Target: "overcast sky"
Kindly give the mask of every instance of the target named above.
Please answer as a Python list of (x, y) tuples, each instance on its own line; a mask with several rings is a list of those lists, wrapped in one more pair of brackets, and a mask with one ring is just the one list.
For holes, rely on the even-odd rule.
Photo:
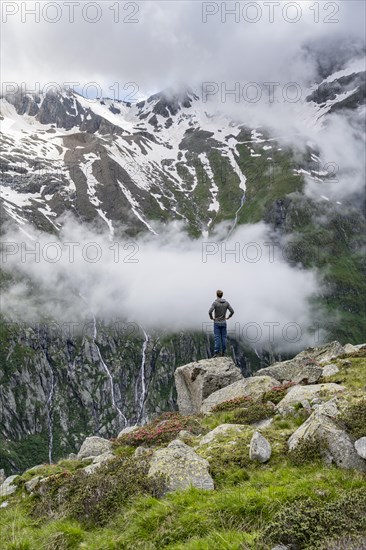
[[(339, 36), (356, 42), (365, 40), (365, 1), (319, 2), (306, 1), (288, 2), (225, 2), (174, 1), (112, 2), (105, 0), (99, 2), (75, 2), (72, 7), (66, 2), (2, 2), (2, 23), (1, 54), (2, 81), (27, 82), (30, 87), (36, 82), (43, 84), (50, 82), (80, 82), (81, 86), (93, 81), (100, 85), (104, 95), (112, 95), (108, 87), (117, 81), (121, 90), (126, 83), (135, 82), (141, 96), (156, 92), (177, 81), (189, 84), (205, 81), (266, 81), (301, 82), (312, 78), (315, 66), (303, 53), (303, 45), (315, 40), (323, 46), (329, 41), (339, 42)], [(228, 10), (237, 6), (236, 15), (227, 13), (222, 5)], [(136, 91), (131, 86), (127, 93)]]

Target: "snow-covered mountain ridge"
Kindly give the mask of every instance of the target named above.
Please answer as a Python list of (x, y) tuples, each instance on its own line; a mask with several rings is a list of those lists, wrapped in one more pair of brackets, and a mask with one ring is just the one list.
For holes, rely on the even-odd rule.
[[(39, 95), (17, 94), (1, 98), (1, 198), (2, 220), (11, 219), (21, 226), (27, 221), (52, 233), (60, 228), (58, 217), (66, 211), (71, 211), (81, 220), (98, 222), (113, 235), (116, 226), (122, 225), (132, 234), (142, 231), (157, 232), (157, 223), (175, 219), (183, 220), (193, 235), (207, 234), (218, 221), (234, 219), (247, 185), (255, 185), (257, 180), (264, 177), (274, 164), (286, 163), (288, 153), (266, 129), (248, 127), (219, 111), (216, 103), (207, 101), (199, 91), (186, 88), (179, 91), (166, 90), (134, 105), (110, 99), (89, 100), (72, 91), (57, 91)], [(365, 73), (359, 60), (312, 86), (299, 108), (299, 114), (311, 124), (321, 126), (327, 113), (344, 108), (356, 110), (362, 116), (365, 93)], [(319, 160), (314, 152), (292, 172), (294, 179), (289, 190), (301, 189), (302, 170), (315, 176), (319, 175)], [(239, 222), (250, 221), (242, 217)]]

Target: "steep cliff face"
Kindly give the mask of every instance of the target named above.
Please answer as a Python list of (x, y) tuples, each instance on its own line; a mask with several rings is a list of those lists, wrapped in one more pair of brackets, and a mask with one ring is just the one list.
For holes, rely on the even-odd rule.
[[(210, 356), (210, 339), (199, 334), (182, 333), (171, 335), (156, 334), (148, 335), (136, 324), (125, 325), (123, 329), (116, 325), (105, 326), (91, 319), (85, 326), (82, 334), (72, 335), (56, 331), (52, 325), (32, 327), (1, 322), (0, 379), (0, 467), (10, 471), (16, 471), (35, 463), (54, 460), (76, 450), (85, 436), (95, 434), (105, 437), (114, 437), (125, 426), (143, 422), (156, 413), (177, 408), (174, 386), (174, 372), (177, 367), (190, 361)], [(232, 351), (244, 373), (249, 373), (254, 360), (235, 341), (231, 341)]]

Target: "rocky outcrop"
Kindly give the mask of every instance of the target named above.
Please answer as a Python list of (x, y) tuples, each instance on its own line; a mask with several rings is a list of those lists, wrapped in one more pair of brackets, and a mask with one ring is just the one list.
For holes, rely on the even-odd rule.
[(309, 364), (305, 361), (297, 360), (296, 359), (277, 363), (271, 366), (260, 370), (255, 373), (255, 376), (262, 376), (266, 375), (271, 376), (280, 382), (287, 381), (292, 381), (298, 383), (306, 381), (307, 383), (312, 384), (316, 383), (322, 375), (322, 369), (320, 366)]
[(213, 358), (211, 359), (203, 360), (185, 365), (176, 369), (175, 374), (175, 381), (177, 392), (177, 400), (179, 412), (184, 415), (196, 414), (200, 412), (203, 400), (218, 390), (244, 378), (241, 373), (234, 363), (231, 358)]
[(307, 401), (309, 402), (316, 398), (329, 397), (341, 393), (346, 389), (342, 386), (334, 383), (323, 383), (325, 384), (320, 384), (304, 386), (293, 386), (281, 401), (277, 404), (277, 410), (281, 413), (291, 412), (291, 409), (296, 405)]
[(213, 393), (203, 401), (201, 408), (201, 412), (205, 413), (210, 412), (216, 405), (235, 398), (248, 396), (254, 399), (260, 399), (264, 393), (268, 391), (273, 387), (279, 384), (277, 380), (269, 376), (256, 376), (254, 377), (246, 378), (223, 388)]
[(108, 440), (100, 437), (94, 436), (86, 438), (81, 447), (77, 456), (78, 459), (98, 456), (103, 454), (111, 450), (113, 444)]
[(320, 451), (326, 463), (334, 463), (339, 467), (347, 469), (355, 469), (361, 471), (366, 471), (366, 463), (357, 453), (349, 435), (337, 424), (336, 420), (339, 415), (339, 411), (335, 399), (331, 401), (319, 406), (310, 416), (292, 435), (288, 441), (289, 450), (292, 451), (302, 442), (309, 440), (314, 440), (318, 442)]
[(180, 440), (173, 440), (166, 448), (160, 449), (154, 452), (151, 459), (149, 471), (149, 476), (159, 475), (160, 474), (166, 476), (167, 481), (166, 490), (168, 492), (180, 489), (186, 489), (192, 486), (201, 489), (211, 490), (214, 489), (213, 479), (209, 473), (209, 465), (208, 461), (196, 454), (194, 450)]
[(256, 431), (253, 435), (250, 443), (249, 456), (250, 460), (255, 461), (262, 463), (268, 462), (271, 456), (272, 451), (271, 446), (267, 439), (258, 432)]
[(300, 353), (294, 358), (297, 360), (308, 359), (312, 359), (322, 364), (326, 363), (332, 360), (345, 353), (345, 349), (338, 341), (334, 341), (321, 346), (312, 348), (308, 348)]

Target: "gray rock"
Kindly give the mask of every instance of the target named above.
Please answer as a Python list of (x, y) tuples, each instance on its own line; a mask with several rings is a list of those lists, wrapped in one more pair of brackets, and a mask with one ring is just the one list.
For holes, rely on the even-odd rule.
[(238, 433), (242, 433), (246, 430), (245, 426), (238, 424), (223, 424), (218, 426), (209, 432), (200, 440), (199, 445), (200, 446), (211, 443), (216, 439), (224, 435), (225, 437), (230, 436), (230, 434), (234, 435)]
[(269, 376), (255, 376), (238, 381), (213, 393), (202, 402), (201, 412), (206, 413), (211, 411), (216, 405), (235, 398), (248, 396), (254, 399), (260, 399), (264, 393), (268, 391), (274, 386), (278, 385), (278, 381)]
[(334, 383), (326, 383), (322, 384), (303, 386), (296, 386), (292, 387), (281, 401), (277, 404), (277, 410), (281, 413), (289, 407), (301, 403), (305, 400), (310, 401), (321, 396), (326, 396), (330, 397), (334, 395), (342, 393), (345, 389), (344, 387)]
[(41, 479), (41, 476), (36, 476), (27, 482), (25, 484), (26, 491), (29, 493), (32, 493), (38, 483)]
[(324, 447), (321, 450), (323, 454), (323, 458), (326, 463), (334, 463), (339, 467), (347, 469), (355, 469), (361, 471), (366, 471), (366, 463), (358, 455), (348, 434), (344, 431), (340, 429), (334, 420), (339, 413), (335, 400), (319, 406), (310, 416), (292, 435), (288, 441), (289, 451), (293, 450), (298, 446), (300, 442), (315, 437), (319, 437)]
[(68, 460), (77, 460), (78, 456), (77, 458), (77, 454), (73, 453), (70, 453), (68, 456)]
[(338, 341), (334, 341), (321, 346), (312, 348), (308, 348), (297, 355), (294, 359), (297, 360), (308, 359), (312, 359), (322, 364), (326, 363), (335, 358), (345, 353), (345, 349)]
[(308, 364), (304, 361), (294, 359), (274, 364), (272, 366), (261, 369), (255, 373), (255, 376), (261, 376), (266, 375), (271, 376), (280, 382), (289, 381), (299, 383), (306, 380), (309, 384), (313, 384), (317, 382), (322, 375), (322, 367)]
[(200, 489), (213, 490), (214, 486), (213, 480), (209, 473), (209, 465), (208, 461), (196, 454), (194, 450), (183, 442), (179, 440), (174, 440), (165, 448), (155, 451), (152, 456), (148, 475), (153, 476), (157, 474), (162, 474), (167, 476), (167, 492), (174, 491), (180, 489), (186, 489), (192, 486)]
[(109, 451), (95, 457), (94, 458), (93, 463), (85, 467), (83, 470), (86, 474), (91, 474), (93, 473), (104, 464), (109, 461), (115, 459), (116, 457), (114, 454)]
[(91, 436), (86, 438), (81, 447), (77, 456), (78, 460), (85, 457), (89, 457), (101, 455), (106, 452), (111, 450), (113, 444), (109, 440), (99, 437), (95, 436)]
[(120, 431), (117, 437), (119, 438), (123, 436), (124, 435), (131, 433), (134, 431), (135, 431), (141, 427), (142, 426), (136, 425), (134, 426), (130, 426), (125, 428)]
[(358, 346), (353, 345), (349, 343), (344, 346), (345, 352), (345, 353), (350, 354), (357, 352), (359, 350)]
[(230, 357), (219, 357), (200, 361), (187, 364), (176, 369), (175, 374), (175, 383), (177, 391), (177, 399), (179, 412), (184, 415), (198, 414), (200, 410), (203, 400), (216, 391), (244, 378)]
[(354, 443), (354, 447), (355, 447), (357, 453), (361, 458), (366, 459), (366, 437), (361, 437)]
[(6, 478), (5, 473), (3, 469), (0, 469), (0, 485), (2, 485), (2, 484), (5, 480)]
[(333, 364), (328, 364), (330, 365), (326, 365), (323, 367), (322, 376), (324, 378), (326, 378), (334, 375), (338, 373), (339, 371), (339, 369), (337, 365)]
[(7, 477), (0, 487), (0, 497), (8, 496), (9, 495), (14, 493), (17, 489), (16, 485), (13, 485), (13, 481), (19, 476), (17, 475), (12, 475), (8, 477)]
[(267, 439), (258, 432), (256, 431), (253, 435), (250, 443), (249, 456), (250, 460), (257, 461), (261, 463), (265, 463), (270, 459), (272, 450), (271, 451), (271, 446)]

